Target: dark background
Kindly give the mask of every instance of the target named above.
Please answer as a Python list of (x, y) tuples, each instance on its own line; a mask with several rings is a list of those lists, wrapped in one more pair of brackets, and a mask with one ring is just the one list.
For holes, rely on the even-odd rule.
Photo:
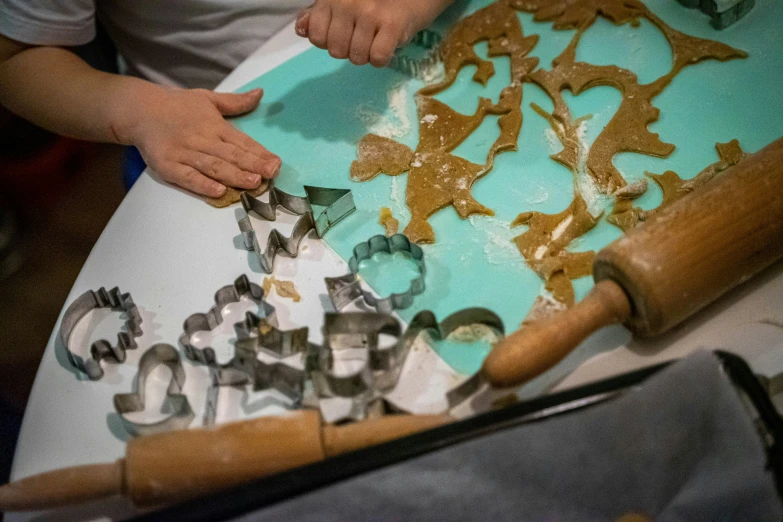
[[(98, 237), (125, 194), (121, 179), (123, 148), (115, 145), (95, 144), (59, 137), (38, 128), (15, 116), (0, 106), (0, 484), (7, 481), (19, 428), (27, 400), (40, 360), (60, 311), (75, 279)], [(116, 70), (116, 51), (101, 32), (95, 42), (76, 51), (93, 65), (104, 70)]]

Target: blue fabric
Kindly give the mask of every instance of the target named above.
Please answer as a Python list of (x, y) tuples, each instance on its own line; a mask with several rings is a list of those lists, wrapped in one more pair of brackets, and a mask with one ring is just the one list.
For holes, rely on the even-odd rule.
[(453, 521), (458, 520), (607, 522), (631, 513), (641, 514), (660, 522), (717, 521), (782, 521), (783, 507), (777, 495), (772, 474), (766, 470), (766, 456), (761, 439), (737, 392), (712, 354), (701, 351), (665, 369), (617, 399), (576, 412), (498, 431), (352, 478), (273, 505), (239, 519), (243, 522), (292, 520), (320, 522), (367, 521)]
[(123, 157), (123, 183), (127, 192), (131, 188), (140, 176), (146, 167), (146, 164), (137, 148), (133, 146), (128, 146), (125, 150)]

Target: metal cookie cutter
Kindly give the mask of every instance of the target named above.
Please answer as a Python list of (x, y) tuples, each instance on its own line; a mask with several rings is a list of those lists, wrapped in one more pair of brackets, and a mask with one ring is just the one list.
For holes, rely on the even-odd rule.
[[(350, 273), (340, 277), (332, 278), (325, 278), (329, 297), (336, 310), (341, 310), (356, 299), (361, 296), (367, 305), (374, 307), (379, 313), (390, 313), (395, 309), (404, 309), (412, 305), (414, 296), (421, 294), (425, 288), (425, 271), (424, 255), (422, 249), (409, 241), (407, 237), (402, 234), (396, 234), (387, 238), (382, 235), (375, 236), (366, 242), (358, 245), (354, 248), (353, 255), (348, 262)], [(400, 252), (408, 253), (417, 266), (419, 275), (411, 281), (410, 286), (405, 292), (392, 294), (385, 298), (379, 298), (371, 291), (364, 290), (358, 275), (360, 262), (370, 259), (376, 254), (381, 252), (391, 253)]]
[[(190, 424), (194, 417), (194, 413), (186, 396), (181, 393), (186, 376), (178, 351), (171, 345), (164, 343), (159, 343), (148, 349), (141, 357), (137, 376), (137, 393), (118, 394), (114, 395), (114, 406), (122, 421), (124, 427), (132, 436), (143, 436), (178, 429), (184, 429)], [(169, 416), (157, 422), (149, 423), (140, 423), (131, 421), (124, 417), (126, 413), (144, 411), (146, 377), (159, 365), (164, 365), (170, 368), (172, 375), (166, 394), (167, 407), (172, 412)]]
[(261, 350), (277, 357), (286, 357), (314, 349), (308, 341), (308, 331), (306, 327), (288, 331), (280, 330), (266, 318), (248, 312), (244, 321), (233, 325), (238, 335), (235, 347), (235, 355), (227, 364), (219, 365), (215, 362), (209, 363), (212, 384), (208, 391), (204, 425), (212, 425), (215, 421), (220, 386), (252, 385), (254, 391), (272, 388), (282, 393), (294, 401), (294, 408), (318, 406), (307, 386), (307, 372), (290, 366), (281, 362), (268, 363), (258, 360), (257, 355)]
[[(378, 374), (391, 370), (395, 364), (400, 364), (404, 361), (389, 353), (396, 352), (397, 342), (385, 350), (380, 347), (379, 338), (382, 333), (399, 339), (402, 332), (399, 322), (392, 316), (386, 314), (354, 312), (355, 313), (325, 313), (324, 332), (324, 344), (319, 351), (310, 353), (317, 359), (309, 359), (307, 365), (312, 371), (312, 376), (320, 395), (324, 397), (357, 397), (371, 390), (386, 391), (395, 385), (390, 379), (383, 379)], [(333, 371), (336, 351), (356, 348), (367, 350), (367, 361), (358, 371), (345, 375), (335, 375)]]
[[(374, 355), (379, 353), (396, 352), (402, 329), (398, 321), (392, 316), (385, 314), (356, 312), (343, 314), (330, 312), (325, 315), (324, 332), (324, 345), (316, 350), (310, 352), (306, 365), (312, 379), (314, 388), (320, 398), (341, 397), (351, 399), (351, 408), (345, 417), (335, 420), (335, 422), (356, 421), (383, 415), (390, 407), (382, 396), (396, 384), (395, 371), (387, 363), (398, 363), (400, 370), (404, 359)], [(334, 366), (337, 359), (336, 354), (343, 350), (357, 348), (365, 351), (366, 359), (358, 370), (339, 374), (334, 371)], [(391, 347), (381, 348), (379, 341), (381, 333), (396, 338)]]
[(306, 370), (300, 370), (280, 362), (268, 363), (258, 360), (258, 352), (263, 351), (278, 358), (286, 357), (300, 353), (308, 353), (315, 348), (308, 342), (308, 327), (285, 331), (279, 329), (267, 319), (248, 312), (244, 321), (236, 324), (237, 340), (235, 347), (235, 353), (230, 374), (225, 374), (226, 369), (218, 370), (217, 380), (221, 384), (228, 384), (233, 380), (241, 380), (244, 374), (245, 381), (230, 383), (235, 384), (251, 383), (255, 391), (272, 388), (279, 391), (295, 401), (296, 405), (300, 406), (305, 396)]
[(211, 331), (223, 322), (222, 311), (228, 304), (239, 302), (242, 296), (246, 296), (260, 306), (262, 316), (271, 321), (275, 321), (275, 310), (273, 306), (265, 301), (263, 289), (259, 285), (250, 282), (247, 276), (243, 274), (231, 285), (224, 286), (215, 293), (214, 300), (216, 304), (206, 313), (194, 313), (184, 321), (183, 330), (179, 340), (187, 357), (192, 360), (207, 365), (217, 365), (214, 348), (206, 347), (202, 349), (196, 348), (192, 343), (193, 336), (200, 331)]
[(697, 8), (710, 17), (712, 26), (717, 29), (723, 29), (728, 27), (744, 17), (755, 5), (755, 0), (677, 0), (684, 6), (690, 8)]
[[(437, 32), (427, 29), (423, 29), (417, 33), (410, 42), (409, 45), (397, 50), (389, 62), (388, 67), (409, 76), (425, 80), (426, 75), (441, 59), (439, 45), (442, 39), (441, 35)], [(410, 52), (410, 48), (419, 48), (424, 50), (424, 52)]]
[[(66, 350), (71, 364), (79, 370), (87, 374), (91, 380), (99, 380), (104, 374), (103, 370), (100, 365), (100, 361), (104, 359), (117, 363), (123, 362), (126, 357), (125, 350), (137, 348), (135, 338), (142, 335), (141, 325), (142, 319), (138, 309), (129, 293), (124, 294), (116, 287), (108, 291), (102, 286), (98, 291), (88, 291), (73, 301), (64, 314), (59, 331), (59, 338)], [(70, 337), (77, 324), (91, 311), (98, 308), (108, 308), (126, 313), (127, 318), (125, 325), (127, 332), (118, 332), (117, 346), (112, 346), (109, 341), (101, 339), (93, 343), (90, 349), (91, 358), (85, 359), (74, 353), (69, 346)]]
[[(440, 339), (444, 339), (461, 326), (479, 324), (489, 327), (502, 337), (505, 333), (504, 323), (494, 312), (483, 308), (470, 308), (456, 312), (442, 321), (438, 327), (437, 333)], [(485, 386), (486, 382), (481, 373), (478, 372), (447, 392), (446, 397), (449, 410), (466, 401), (472, 399), (481, 388)], [(422, 312), (415, 317), (411, 324), (413, 324)]]
[[(291, 257), (297, 257), (300, 242), (310, 230), (314, 230), (320, 239), (335, 224), (353, 212), (355, 207), (351, 190), (304, 186), (306, 197), (294, 196), (272, 186), (269, 191), (269, 202), (265, 203), (243, 192), (241, 196), (242, 205), (246, 213), (254, 212), (260, 217), (269, 221), (276, 221), (276, 210), (278, 205), (301, 217), (297, 220), (289, 237), (285, 236), (276, 229), (271, 231), (265, 247), (260, 246), (248, 214), (237, 221), (243, 237), (245, 248), (256, 253), (265, 272), (272, 273), (277, 250), (282, 250)], [(313, 205), (326, 207), (316, 218), (314, 214)]]

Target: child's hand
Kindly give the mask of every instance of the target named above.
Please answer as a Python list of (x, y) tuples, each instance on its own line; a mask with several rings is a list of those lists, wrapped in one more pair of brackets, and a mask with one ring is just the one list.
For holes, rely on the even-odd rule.
[(349, 58), (353, 64), (362, 65), (369, 62), (376, 67), (385, 66), (391, 58), (396, 48), (405, 44), (420, 30), (429, 25), (453, 0), (316, 0), (314, 4), (300, 13), (296, 21), (296, 31), (299, 36), (306, 37), (317, 47), (328, 50), (331, 56), (340, 59)]
[(165, 180), (196, 193), (216, 198), (223, 194), (227, 186), (248, 189), (256, 188), (263, 178), (272, 178), (278, 173), (281, 163), (280, 158), (228, 123), (223, 116), (234, 116), (251, 111), (257, 107), (263, 94), (260, 88), (244, 94), (218, 93), (202, 89), (173, 89), (150, 85), (139, 92), (137, 99), (129, 100), (128, 108), (119, 119), (113, 129), (120, 143), (137, 145), (145, 162)]

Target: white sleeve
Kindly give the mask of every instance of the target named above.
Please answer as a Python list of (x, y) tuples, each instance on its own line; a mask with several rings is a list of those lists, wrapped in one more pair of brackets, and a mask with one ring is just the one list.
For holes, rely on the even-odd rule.
[(0, 34), (17, 41), (33, 45), (75, 46), (89, 43), (95, 36), (95, 0), (0, 0)]

